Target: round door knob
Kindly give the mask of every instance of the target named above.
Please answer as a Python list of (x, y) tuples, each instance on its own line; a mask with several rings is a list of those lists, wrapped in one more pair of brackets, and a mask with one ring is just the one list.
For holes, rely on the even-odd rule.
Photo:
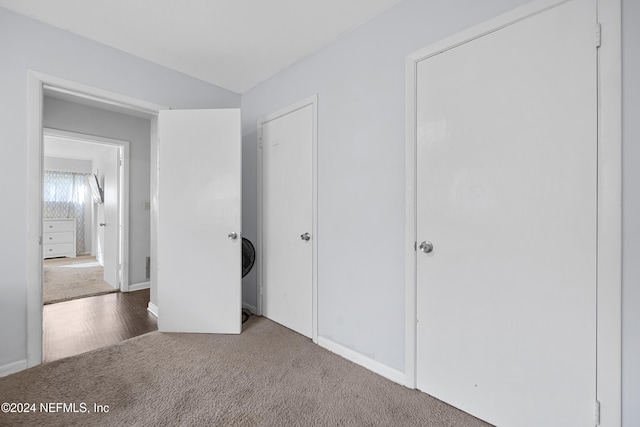
[(238, 236), (238, 234), (234, 232), (232, 232), (228, 234), (228, 238), (231, 240), (236, 240)]
[(431, 253), (433, 250), (433, 245), (431, 242), (427, 241), (424, 241), (420, 244), (419, 249), (424, 253)]
[(300, 236), (301, 240), (308, 241), (309, 241), (311, 237), (309, 233), (307, 232), (305, 233)]

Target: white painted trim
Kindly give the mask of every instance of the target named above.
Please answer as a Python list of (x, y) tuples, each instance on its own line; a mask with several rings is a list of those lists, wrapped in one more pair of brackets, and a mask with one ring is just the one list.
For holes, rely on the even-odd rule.
[(416, 352), (417, 348), (416, 333), (416, 321), (417, 317), (416, 304), (417, 299), (416, 290), (416, 205), (415, 183), (416, 175), (416, 114), (417, 60), (408, 55), (405, 62), (405, 188), (405, 381), (405, 385), (410, 388), (416, 388)]
[[(601, 403), (601, 426), (621, 426), (621, 399), (622, 395), (621, 356), (622, 311), (621, 306), (621, 266), (622, 262), (621, 241), (621, 200), (622, 95), (621, 62), (621, 0), (596, 0), (598, 7), (598, 20), (602, 25), (602, 45), (599, 50), (599, 127), (598, 170), (598, 212), (597, 311), (597, 398)], [(416, 68), (419, 61), (515, 23), (529, 16), (559, 5), (570, 0), (543, 0), (532, 2), (408, 55), (406, 62), (406, 100), (405, 204), (406, 208), (405, 227), (405, 386), (416, 388), (416, 254), (415, 250), (416, 234), (415, 210), (416, 144), (415, 126), (416, 122)]]
[(259, 316), (263, 316), (263, 273), (263, 228), (262, 223), (263, 201), (262, 189), (263, 187), (263, 150), (261, 149), (262, 131), (262, 126), (258, 121), (257, 130), (257, 142), (256, 146), (257, 156), (257, 169), (256, 173), (257, 179), (257, 224), (256, 247), (257, 256), (255, 262), (255, 267), (257, 271), (256, 279), (256, 291), (257, 311), (254, 313)]
[(258, 256), (257, 261), (257, 297), (258, 305), (256, 315), (262, 315), (263, 311), (262, 295), (263, 249), (263, 228), (262, 224), (263, 210), (263, 189), (262, 185), (263, 163), (262, 151), (260, 147), (262, 134), (262, 125), (312, 104), (313, 127), (312, 146), (312, 259), (312, 339), (314, 343), (318, 343), (318, 288), (317, 284), (318, 270), (317, 262), (318, 246), (318, 234), (317, 219), (318, 205), (317, 188), (318, 184), (317, 175), (318, 171), (317, 162), (317, 133), (318, 95), (313, 95), (258, 120), (257, 125), (257, 180), (258, 206), (257, 239)]
[(407, 58), (417, 62), (464, 44), (517, 23), (533, 15), (535, 15), (573, 0), (538, 0), (531, 2), (467, 29), (441, 40), (434, 42), (426, 47), (409, 54)]
[(169, 109), (169, 107), (142, 100), (106, 90), (50, 75), (30, 70), (29, 72), (39, 78), (47, 90), (97, 102), (105, 105), (119, 107), (137, 113), (136, 117), (145, 117), (149, 118), (157, 115), (159, 110)]
[(157, 319), (158, 315), (158, 307), (154, 304), (151, 302), (148, 303), (147, 311), (154, 315)]
[(401, 372), (375, 360), (365, 356), (358, 352), (343, 346), (335, 342), (324, 337), (319, 336), (317, 344), (326, 349), (381, 376), (399, 384), (406, 384), (405, 373)]
[(257, 314), (258, 309), (257, 308), (257, 307), (247, 303), (243, 301), (242, 303), (242, 307), (243, 309), (247, 309), (252, 312), (250, 313)]
[(602, 43), (598, 53), (599, 95), (599, 103), (598, 192), (598, 246), (597, 281), (598, 285), (597, 344), (597, 398), (601, 402), (600, 425), (605, 427), (622, 425), (622, 159), (622, 25), (621, 0), (598, 0), (598, 20), (602, 26)]
[(29, 367), (42, 363), (42, 330), (43, 314), (42, 275), (43, 267), (41, 238), (42, 234), (42, 182), (40, 178), (42, 172), (43, 158), (42, 124), (43, 84), (42, 79), (34, 73), (28, 72), (28, 112), (27, 157), (27, 363)]
[(121, 291), (124, 292), (132, 292), (147, 289), (149, 289), (151, 284), (150, 281), (146, 281), (148, 282), (142, 282), (134, 284), (130, 284), (127, 291)]
[[(151, 139), (150, 150), (150, 279), (150, 299), (156, 304), (160, 305), (157, 295), (158, 285), (157, 281), (158, 261), (157, 241), (158, 229), (158, 179), (159, 169), (158, 118), (155, 116), (151, 118), (150, 135)], [(155, 314), (157, 315), (157, 306)]]
[(26, 359), (0, 366), (0, 378), (14, 373), (19, 372), (28, 368), (27, 361)]
[(318, 143), (317, 139), (318, 129), (318, 97), (315, 95), (308, 99), (312, 102), (313, 110), (312, 114), (313, 116), (312, 170), (312, 254), (313, 252), (312, 261), (312, 341), (317, 344), (318, 338), (318, 265), (317, 261), (318, 257), (318, 181)]
[[(40, 241), (42, 234), (41, 214), (42, 210), (42, 183), (40, 179), (43, 161), (42, 148), (42, 127), (43, 87), (47, 86), (47, 90), (56, 91), (81, 98), (94, 100), (108, 105), (121, 107), (136, 113), (149, 115), (153, 119), (159, 110), (170, 109), (168, 107), (152, 103), (35, 71), (28, 70), (27, 165), (27, 356), (27, 363), (29, 367), (42, 363), (42, 247)], [(152, 198), (157, 197), (157, 186), (152, 194)], [(152, 147), (158, 141), (151, 141)], [(152, 245), (156, 242), (152, 239)]]
[(102, 144), (121, 148), (123, 152), (123, 183), (118, 180), (121, 193), (119, 203), (122, 203), (122, 240), (118, 235), (117, 242), (117, 246), (121, 246), (122, 259), (118, 263), (122, 265), (122, 276), (116, 271), (116, 276), (120, 282), (120, 291), (124, 292), (128, 292), (129, 288), (129, 204), (130, 178), (130, 141), (109, 138), (93, 135), (50, 128), (43, 128), (43, 134), (77, 141)]

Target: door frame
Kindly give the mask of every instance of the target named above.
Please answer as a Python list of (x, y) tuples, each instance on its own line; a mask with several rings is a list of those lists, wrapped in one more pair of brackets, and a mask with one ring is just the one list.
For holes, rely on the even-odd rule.
[(85, 101), (101, 104), (108, 108), (127, 111), (132, 115), (151, 119), (151, 181), (150, 185), (151, 203), (151, 287), (155, 286), (157, 263), (157, 244), (156, 240), (157, 216), (157, 173), (158, 169), (157, 118), (158, 112), (168, 107), (39, 72), (29, 69), (28, 73), (27, 152), (27, 367), (31, 367), (42, 363), (42, 324), (43, 318), (42, 273), (43, 269), (42, 248), (42, 181), (43, 159), (43, 101), (45, 89)]
[[(604, 426), (616, 426), (621, 424), (621, 332), (622, 328), (621, 295), (621, 265), (622, 261), (621, 242), (621, 188), (622, 109), (621, 74), (621, 0), (597, 0), (597, 20), (603, 29), (602, 43), (597, 54), (599, 103), (598, 113), (597, 252), (597, 302), (596, 351), (597, 355), (596, 376), (596, 398), (602, 405), (600, 424)], [(423, 60), (513, 24), (527, 17), (560, 5), (572, 0), (539, 0), (522, 6), (462, 32), (434, 43), (407, 56), (405, 78), (406, 83), (405, 162), (405, 386), (416, 389), (416, 350), (417, 346), (416, 325), (417, 315), (416, 278), (416, 139), (416, 110), (417, 64)], [(596, 38), (596, 29), (594, 25), (594, 46)]]
[(118, 148), (119, 151), (122, 155), (122, 163), (118, 166), (119, 176), (121, 173), (122, 179), (118, 179), (118, 221), (116, 229), (118, 231), (117, 242), (117, 265), (120, 266), (116, 274), (119, 284), (118, 289), (122, 292), (129, 292), (129, 212), (130, 146), (130, 141), (108, 138), (94, 135), (43, 127), (43, 136), (50, 136), (63, 138), (80, 142), (99, 144)]
[(312, 238), (312, 341), (317, 344), (318, 340), (317, 277), (317, 250), (318, 246), (317, 217), (317, 168), (317, 94), (316, 94), (263, 117), (257, 121), (257, 181), (258, 208), (257, 221), (257, 247), (258, 251), (257, 264), (258, 271), (256, 292), (258, 315), (262, 315), (263, 311), (263, 193), (263, 152), (261, 148), (262, 128), (264, 124), (308, 106), (312, 105), (312, 228), (311, 232)]

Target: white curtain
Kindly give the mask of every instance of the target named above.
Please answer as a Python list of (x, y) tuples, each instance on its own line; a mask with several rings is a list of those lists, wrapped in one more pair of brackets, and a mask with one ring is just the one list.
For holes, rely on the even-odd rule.
[(76, 250), (77, 254), (85, 254), (85, 203), (87, 199), (86, 194), (88, 190), (87, 180), (90, 174), (84, 174), (67, 172), (49, 171), (45, 171), (43, 191), (44, 199), (44, 218), (75, 218), (76, 222)]

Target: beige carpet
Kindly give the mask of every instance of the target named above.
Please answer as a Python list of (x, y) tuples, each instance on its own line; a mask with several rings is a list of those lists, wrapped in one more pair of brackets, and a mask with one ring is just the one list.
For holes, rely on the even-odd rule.
[(44, 260), (43, 303), (47, 304), (91, 296), (100, 295), (118, 291), (103, 280), (104, 274), (104, 269), (101, 265), (97, 263), (96, 258), (89, 255), (72, 258), (62, 258), (48, 259)]
[[(0, 402), (28, 402), (37, 404), (36, 413), (0, 414), (0, 425), (27, 426), (267, 426), (482, 426), (488, 425), (419, 391), (407, 389), (325, 350), (303, 337), (265, 318), (251, 316), (241, 335), (173, 334), (154, 332), (134, 338), (114, 346), (46, 364), (0, 379)], [(92, 412), (94, 403), (109, 406), (109, 413), (42, 413), (39, 404), (50, 403), (75, 403), (79, 411), (83, 403)]]

